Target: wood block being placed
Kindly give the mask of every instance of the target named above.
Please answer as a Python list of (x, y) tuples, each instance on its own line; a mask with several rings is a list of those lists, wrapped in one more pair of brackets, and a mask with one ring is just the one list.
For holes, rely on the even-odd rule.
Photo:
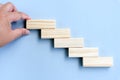
[(67, 48), (74, 47), (78, 47), (82, 48), (84, 46), (84, 42), (83, 38), (65, 38), (63, 39), (54, 39), (54, 47), (57, 48)]
[(111, 67), (113, 64), (113, 58), (111, 57), (83, 57), (83, 67)]
[(26, 24), (26, 28), (29, 29), (47, 29), (45, 28), (49, 29), (57, 27), (56, 26), (56, 21), (54, 20), (27, 20)]
[(91, 57), (98, 56), (98, 48), (69, 48), (69, 57), (90, 57), (93, 56)]
[(69, 38), (70, 36), (70, 29), (42, 29), (41, 32), (41, 38)]

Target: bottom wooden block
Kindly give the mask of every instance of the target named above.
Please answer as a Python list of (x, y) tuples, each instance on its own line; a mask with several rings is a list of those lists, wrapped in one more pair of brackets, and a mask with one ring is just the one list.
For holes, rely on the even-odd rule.
[(111, 57), (83, 57), (83, 67), (111, 67), (113, 64), (113, 58)]

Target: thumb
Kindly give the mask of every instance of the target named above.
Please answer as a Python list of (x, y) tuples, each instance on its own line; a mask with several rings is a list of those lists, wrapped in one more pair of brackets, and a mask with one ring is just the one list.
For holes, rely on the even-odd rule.
[(11, 36), (12, 40), (14, 40), (24, 35), (26, 35), (30, 33), (30, 31), (24, 28), (18, 28), (20, 29), (16, 29), (12, 31), (12, 38)]

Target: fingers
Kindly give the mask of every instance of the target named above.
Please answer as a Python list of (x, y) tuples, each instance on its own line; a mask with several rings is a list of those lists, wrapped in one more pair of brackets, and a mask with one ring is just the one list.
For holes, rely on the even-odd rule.
[(2, 5), (2, 10), (6, 12), (12, 12), (17, 11), (16, 7), (10, 2), (7, 3)]
[[(12, 3), (9, 2), (5, 4), (0, 4), (0, 19), (1, 23), (0, 21), (1, 25), (1, 29), (3, 30), (0, 30), (1, 32), (0, 33), (1, 33), (0, 37), (1, 35), (0, 42), (0, 46), (2, 46), (18, 38), (22, 36), (30, 33), (29, 30), (28, 30), (24, 28), (17, 29), (13, 30), (11, 28), (11, 22), (16, 21), (22, 19), (26, 19), (27, 20), (31, 18), (26, 14), (21, 12), (18, 12), (16, 8)], [(2, 44), (1, 42), (2, 40)]]
[(24, 35), (30, 34), (30, 31), (26, 29), (22, 28), (18, 28), (20, 29), (16, 29), (12, 31), (11, 36), (11, 40), (9, 41), (12, 41)]
[(12, 31), (7, 34), (7, 36), (2, 39), (1, 37), (0, 41), (0, 47), (4, 46), (5, 45), (18, 38), (22, 36), (30, 33), (29, 30), (22, 28), (18, 29)]
[(22, 28), (18, 29), (16, 29), (10, 32), (6, 38), (4, 38), (6, 39), (2, 41), (2, 45), (1, 43), (0, 46), (1, 46), (5, 45), (14, 40), (22, 36), (30, 33), (29, 30)]
[(20, 12), (12, 12), (10, 13), (9, 13), (8, 17), (10, 22), (16, 21), (22, 19), (24, 19), (29, 20), (30, 18), (27, 14)]
[(16, 20), (25, 19), (27, 20), (31, 18), (26, 14), (22, 12), (18, 12), (16, 8), (12, 3), (8, 2), (8, 3), (2, 5), (1, 7), (1, 11), (4, 13), (5, 12), (9, 12), (5, 15), (7, 15), (6, 18), (8, 18), (9, 22), (18, 21)]

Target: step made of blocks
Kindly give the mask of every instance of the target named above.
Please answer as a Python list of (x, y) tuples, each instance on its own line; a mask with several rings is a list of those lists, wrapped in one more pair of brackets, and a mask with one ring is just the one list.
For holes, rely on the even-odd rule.
[(93, 48), (91, 47), (87, 48), (89, 47), (84, 47), (84, 39), (82, 38), (72, 38), (70, 34), (70, 29), (67, 28), (61, 29), (56, 28), (56, 20), (46, 20), (42, 19), (44, 20), (27, 20), (26, 24), (26, 28), (29, 29), (38, 29), (40, 30), (41, 28), (41, 38), (46, 39), (54, 39), (54, 47), (57, 48), (68, 48), (68, 52), (70, 59), (71, 57), (74, 58), (78, 58), (82, 57), (83, 61), (83, 67), (111, 67), (113, 64), (113, 58), (111, 57), (99, 57), (98, 52), (99, 54), (98, 49), (99, 48)]

